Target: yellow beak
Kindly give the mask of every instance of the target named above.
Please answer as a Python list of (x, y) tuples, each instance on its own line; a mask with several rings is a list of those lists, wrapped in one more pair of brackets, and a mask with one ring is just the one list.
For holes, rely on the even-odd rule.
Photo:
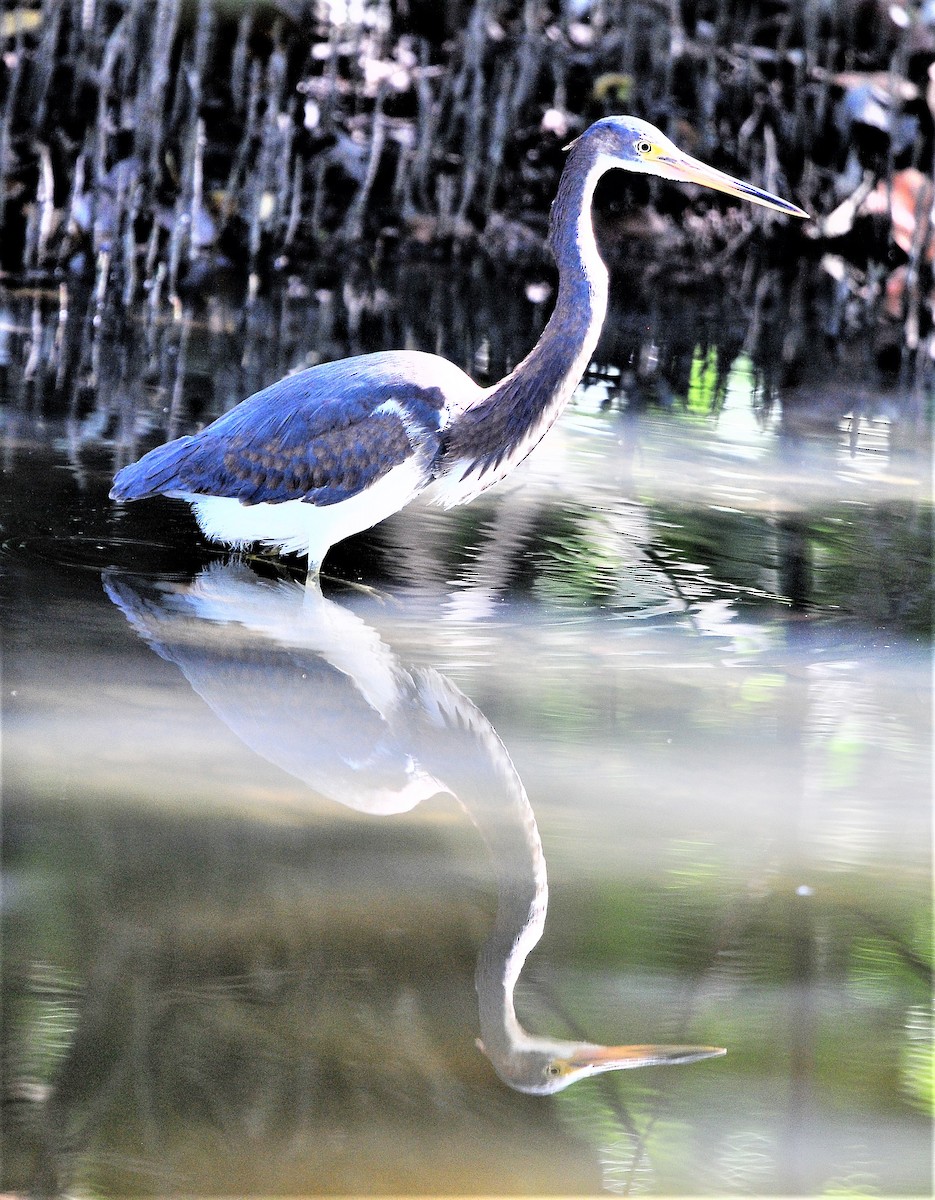
[(809, 219), (809, 214), (794, 204), (709, 166), (677, 150), (660, 155), (653, 162), (660, 168), (659, 172), (664, 178), (694, 183), (737, 197), (792, 216)]
[(582, 1045), (565, 1060), (572, 1070), (590, 1066), (597, 1072), (660, 1065), (667, 1065), (688, 1063), (707, 1058), (723, 1056), (726, 1052), (725, 1048), (696, 1046), (662, 1045), (602, 1046), (596, 1045)]

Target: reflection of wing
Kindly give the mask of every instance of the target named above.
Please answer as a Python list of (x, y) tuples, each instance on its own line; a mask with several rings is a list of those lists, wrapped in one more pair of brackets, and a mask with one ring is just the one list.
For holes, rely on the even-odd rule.
[[(255, 752), (321, 794), (352, 808), (375, 814), (401, 812), (446, 789), (419, 764), (398, 731), (396, 711), (412, 684), (383, 646), (384, 655), (372, 654), (373, 631), (356, 617), (327, 601), (305, 605), (305, 589), (290, 582), (264, 583), (242, 566), (211, 567), (190, 589), (168, 584), (141, 589), (111, 575), (104, 580), (108, 594), (134, 627), (161, 656), (177, 664), (193, 688), (233, 732)], [(267, 635), (258, 635), (255, 624), (265, 606)], [(290, 629), (298, 645), (278, 640), (276, 635)]]
[[(438, 449), (445, 394), (432, 377), (440, 375), (432, 356), (395, 351), (320, 365), (287, 377), (254, 395), (195, 435), (184, 436), (157, 448), (117, 473), (111, 495), (116, 500), (131, 500), (166, 493), (236, 498), (247, 504), (301, 500), (317, 505), (336, 504), (364, 490), (414, 454), (424, 461), (427, 481)], [(457, 369), (446, 363), (447, 374)]]

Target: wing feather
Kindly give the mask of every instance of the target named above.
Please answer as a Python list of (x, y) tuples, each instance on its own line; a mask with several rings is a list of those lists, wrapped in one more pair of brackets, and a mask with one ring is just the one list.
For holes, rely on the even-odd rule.
[(335, 504), (360, 492), (415, 453), (424, 459), (429, 475), (440, 448), (440, 433), (446, 397), (431, 377), (431, 356), (396, 352), (324, 364), (286, 378), (247, 399), (197, 434), (184, 436), (155, 449), (117, 473), (111, 493), (116, 500), (132, 500), (165, 493), (199, 494), (237, 498), (248, 504), (301, 500), (318, 505)]

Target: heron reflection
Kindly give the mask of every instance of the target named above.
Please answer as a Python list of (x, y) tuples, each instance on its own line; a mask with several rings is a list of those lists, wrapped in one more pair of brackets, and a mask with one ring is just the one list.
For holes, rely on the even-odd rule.
[(720, 1048), (683, 1045), (602, 1045), (537, 1036), (524, 1029), (515, 1012), (514, 992), (525, 961), (544, 933), (548, 899), (546, 866), (535, 816), (511, 758), (487, 718), (452, 682), (433, 668), (405, 667), (372, 627), (346, 608), (291, 580), (264, 580), (237, 562), (212, 565), (188, 585), (165, 581), (129, 581), (113, 573), (104, 576), (107, 593), (140, 636), (161, 656), (177, 665), (198, 695), (247, 746), (321, 795), (358, 811), (375, 815), (407, 812), (423, 800), (443, 793), (457, 799), (477, 827), (492, 856), (497, 880), (497, 910), (494, 925), (479, 952), (476, 971), (481, 1048), (502, 1081), (518, 1091), (541, 1094), (556, 1093), (582, 1077), (613, 1070), (688, 1062), (725, 1053)]

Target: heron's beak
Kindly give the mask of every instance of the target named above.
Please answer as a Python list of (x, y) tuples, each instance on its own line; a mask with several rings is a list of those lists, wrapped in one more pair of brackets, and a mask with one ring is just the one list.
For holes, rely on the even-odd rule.
[(649, 1066), (682, 1064), (725, 1055), (727, 1049), (715, 1047), (668, 1045), (648, 1045), (614, 1046), (584, 1045), (577, 1048), (566, 1060), (568, 1067), (574, 1070), (591, 1067), (592, 1073)]
[(781, 198), (745, 182), (732, 177), (689, 156), (677, 151), (662, 155), (653, 161), (665, 170), (660, 172), (665, 178), (694, 183), (737, 197), (792, 216), (809, 219), (809, 214), (799, 207)]

